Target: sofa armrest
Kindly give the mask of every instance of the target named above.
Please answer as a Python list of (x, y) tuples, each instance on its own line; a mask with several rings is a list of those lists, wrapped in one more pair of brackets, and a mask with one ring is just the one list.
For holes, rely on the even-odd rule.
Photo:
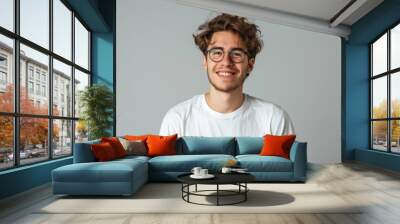
[(294, 174), (293, 176), (295, 181), (304, 181), (306, 180), (307, 166), (307, 143), (305, 142), (297, 142), (297, 141), (293, 143), (293, 144), (290, 151), (290, 159), (293, 163), (294, 169)]
[(74, 146), (73, 163), (80, 163), (91, 162), (95, 162), (96, 160), (91, 150), (91, 146), (92, 144), (96, 144), (100, 142), (99, 140), (93, 140), (95, 141), (91, 141), (79, 143), (75, 143)]

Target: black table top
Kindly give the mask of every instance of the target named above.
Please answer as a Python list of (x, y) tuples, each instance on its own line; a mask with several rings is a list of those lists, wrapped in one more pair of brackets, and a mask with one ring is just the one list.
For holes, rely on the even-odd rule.
[(254, 176), (248, 173), (225, 173), (227, 174), (219, 173), (211, 173), (215, 176), (214, 178), (206, 179), (194, 179), (189, 176), (193, 173), (188, 173), (186, 174), (178, 175), (177, 180), (183, 183), (190, 184), (227, 184), (246, 183), (251, 182), (255, 180)]

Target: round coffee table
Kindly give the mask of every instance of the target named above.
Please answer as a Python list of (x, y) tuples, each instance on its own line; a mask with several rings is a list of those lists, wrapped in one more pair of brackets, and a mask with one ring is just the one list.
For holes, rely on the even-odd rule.
[[(255, 177), (253, 175), (246, 173), (231, 173), (225, 174), (219, 173), (213, 174), (215, 177), (211, 179), (194, 179), (190, 177), (191, 173), (186, 174), (178, 175), (177, 180), (182, 183), (181, 192), (182, 190), (182, 199), (187, 202), (190, 203), (202, 205), (217, 205), (217, 206), (238, 204), (247, 200), (247, 193), (249, 190), (246, 184), (255, 180)], [(212, 197), (216, 197), (216, 204), (207, 204), (197, 203), (189, 200), (191, 195), (197, 196)], [(229, 197), (231, 196), (241, 196), (239, 200), (229, 203), (221, 203), (220, 201), (221, 197)], [(200, 184), (201, 185), (216, 185), (216, 190), (198, 190), (196, 186)], [(238, 186), (237, 190), (228, 190), (220, 189), (220, 185), (234, 185)], [(190, 186), (195, 185), (195, 191), (190, 191)], [(215, 194), (206, 194), (204, 193), (215, 192)]]

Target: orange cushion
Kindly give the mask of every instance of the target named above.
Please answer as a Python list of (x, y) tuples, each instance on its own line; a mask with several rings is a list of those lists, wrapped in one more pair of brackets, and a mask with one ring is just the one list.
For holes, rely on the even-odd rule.
[(130, 141), (135, 141), (139, 140), (145, 142), (149, 135), (134, 136), (132, 135), (125, 135), (124, 138)]
[(93, 144), (91, 145), (91, 149), (97, 161), (107, 161), (112, 160), (117, 158), (117, 157), (113, 148), (111, 144), (107, 142), (103, 142), (98, 144)]
[(126, 155), (126, 151), (123, 147), (123, 145), (122, 145), (117, 137), (103, 137), (102, 139), (101, 137), (101, 142), (106, 142), (110, 143), (110, 144), (114, 150), (116, 155), (118, 158), (125, 157)]
[(290, 159), (290, 150), (293, 143), (295, 141), (296, 135), (275, 136), (271, 135), (265, 135), (264, 138), (264, 142), (263, 147), (261, 150), (260, 155), (265, 156), (278, 156), (283, 157), (287, 159)]
[(150, 135), (148, 136), (146, 141), (148, 148), (148, 156), (155, 157), (153, 156), (170, 155), (175, 155), (176, 153), (176, 146), (177, 134), (169, 136), (164, 136)]

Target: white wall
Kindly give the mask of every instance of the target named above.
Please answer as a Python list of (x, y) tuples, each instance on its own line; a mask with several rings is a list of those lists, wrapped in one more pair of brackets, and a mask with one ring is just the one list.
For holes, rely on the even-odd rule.
[[(207, 77), (201, 66), (201, 54), (194, 44), (192, 35), (199, 25), (217, 14), (210, 11), (176, 4), (173, 0), (151, 0), (147, 1), (117, 0), (117, 53), (116, 57), (117, 119), (117, 135), (132, 134), (158, 133), (162, 118), (170, 107), (197, 94), (204, 93), (208, 87)], [(341, 157), (340, 147), (341, 125), (341, 43), (338, 37), (277, 25), (249, 18), (261, 28), (265, 49), (257, 56), (255, 68), (245, 84), (245, 92), (280, 105), (287, 111), (293, 121), (298, 140), (308, 142), (308, 158), (311, 163), (328, 163), (339, 162)]]

